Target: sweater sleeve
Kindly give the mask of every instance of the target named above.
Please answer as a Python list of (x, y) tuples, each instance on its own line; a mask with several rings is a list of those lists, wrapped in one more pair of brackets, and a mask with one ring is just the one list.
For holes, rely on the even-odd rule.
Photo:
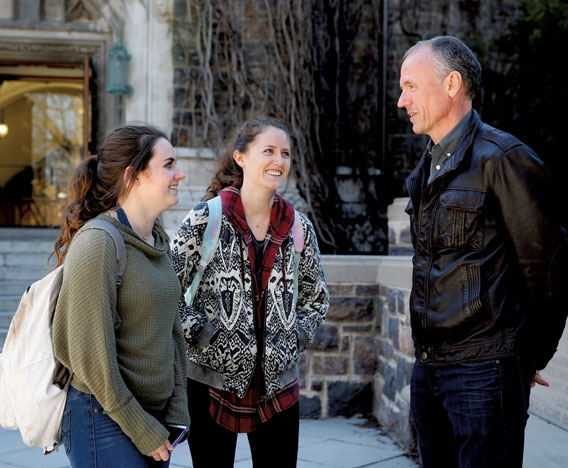
[(106, 232), (98, 230), (88, 230), (75, 237), (66, 257), (62, 284), (53, 323), (53, 340), (56, 357), (74, 373), (74, 378), (88, 388), (90, 393), (94, 395), (111, 418), (117, 423), (141, 453), (147, 454), (159, 447), (169, 437), (166, 428), (154, 417), (145, 411), (124, 382), (118, 367), (113, 316), (116, 312), (117, 295), (116, 286), (117, 263), (114, 241)]
[(207, 316), (186, 303), (184, 295), (196, 275), (201, 257), (200, 253), (204, 234), (208, 219), (208, 208), (206, 203), (201, 203), (189, 212), (174, 235), (171, 244), (172, 258), (175, 272), (178, 276), (182, 289), (182, 294), (178, 306), (178, 310), (186, 342), (190, 343), (194, 341), (208, 322)]
[(183, 330), (179, 317), (175, 317), (173, 335), (175, 346), (174, 381), (174, 390), (165, 415), (164, 422), (172, 424), (179, 424), (189, 426), (190, 422), (186, 395), (187, 389), (186, 352)]
[(298, 299), (296, 309), (298, 320), (299, 346), (301, 350), (311, 346), (318, 328), (325, 319), (329, 305), (329, 295), (326, 284), (317, 240), (314, 228), (309, 220), (303, 216), (304, 233), (305, 241), (299, 264), (298, 279)]

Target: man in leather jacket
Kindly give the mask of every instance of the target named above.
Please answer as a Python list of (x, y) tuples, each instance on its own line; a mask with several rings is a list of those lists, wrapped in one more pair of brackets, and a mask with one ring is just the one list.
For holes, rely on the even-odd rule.
[(412, 242), (414, 247), (413, 278), (410, 308), (416, 362), (411, 381), (411, 410), (417, 429), (419, 447), (424, 467), (521, 467), (530, 388), (535, 383), (547, 385), (536, 370), (544, 368), (553, 355), (564, 328), (567, 311), (560, 292), (567, 287), (568, 250), (566, 233), (560, 225), (558, 199), (554, 196), (548, 171), (532, 150), (513, 136), (484, 124), (471, 104), (480, 82), (481, 66), (470, 49), (453, 36), (438, 37), (418, 43), (406, 52), (401, 66), (399, 107), (406, 109), (415, 133), (428, 135), (431, 139), (423, 156), (407, 181)]

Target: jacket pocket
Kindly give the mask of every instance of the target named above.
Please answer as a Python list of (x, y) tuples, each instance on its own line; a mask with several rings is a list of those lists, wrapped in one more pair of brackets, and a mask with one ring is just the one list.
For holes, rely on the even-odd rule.
[(466, 320), (473, 319), (484, 321), (492, 319), (492, 313), (487, 304), (482, 300), (483, 296), (482, 277), (480, 267), (476, 265), (465, 265), (461, 268), (463, 301), (463, 309)]
[(247, 376), (249, 364), (255, 362), (257, 349), (254, 329), (243, 324), (237, 326), (232, 330), (226, 329), (217, 319), (212, 319), (203, 330), (204, 334), (188, 347), (188, 359), (194, 364), (214, 370), (230, 378), (242, 378)]
[(481, 250), (483, 247), (484, 236), (483, 229), (483, 208), (486, 194), (484, 191), (472, 189), (449, 189), (440, 195), (440, 205), (436, 224), (437, 228), (437, 240), (436, 245), (448, 248), (457, 249), (462, 249)]

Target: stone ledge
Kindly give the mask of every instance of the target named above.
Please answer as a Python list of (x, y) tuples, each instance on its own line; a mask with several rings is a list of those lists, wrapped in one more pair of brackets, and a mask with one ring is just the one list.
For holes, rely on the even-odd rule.
[(409, 198), (407, 197), (401, 197), (399, 198), (395, 198), (392, 204), (387, 207), (387, 216), (390, 224), (392, 222), (400, 222), (409, 225), (409, 217), (404, 210), (408, 204)]
[(397, 256), (395, 257), (383, 257), (383, 261), (378, 265), (378, 283), (386, 286), (410, 290), (412, 286), (412, 256)]
[(332, 283), (378, 284), (378, 266), (385, 257), (381, 256), (351, 255), (322, 255), (322, 262), (325, 274), (326, 281)]

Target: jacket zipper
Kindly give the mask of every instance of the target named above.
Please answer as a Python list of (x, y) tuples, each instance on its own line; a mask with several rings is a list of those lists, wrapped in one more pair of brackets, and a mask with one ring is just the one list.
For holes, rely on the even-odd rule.
[[(249, 268), (251, 275), (251, 282), (253, 289), (253, 296), (256, 300), (257, 294), (256, 276), (252, 270), (252, 265), (249, 258)], [(243, 397), (248, 391), (253, 380), (256, 369), (257, 363), (257, 357), (255, 360), (250, 379), (248, 380)], [(256, 306), (253, 312), (253, 323), (256, 323)], [(254, 333), (255, 340), (257, 340), (257, 353), (258, 355), (259, 345), (258, 340), (256, 334), (256, 329)], [(247, 247), (246, 244), (245, 242), (245, 247)], [(248, 247), (247, 250), (248, 253)], [(244, 238), (243, 241), (244, 243)], [(244, 288), (244, 283), (243, 286)]]
[[(431, 273), (433, 253), (434, 222), (436, 218), (439, 207), (439, 203), (436, 203), (432, 212), (427, 232), (428, 262), (424, 283), (425, 285), (425, 300), (422, 321), (423, 330), (427, 330), (427, 312), (429, 305), (429, 278)], [(446, 173), (438, 177), (425, 187), (421, 200), (420, 209), (421, 207), (420, 215), (422, 215), (422, 210), (424, 195), (427, 190), (432, 191), (431, 186), (435, 183), (449, 174), (447, 171)]]
[[(423, 202), (424, 196), (427, 186), (426, 186), (420, 198), (418, 209), (417, 232), (417, 240), (416, 244), (417, 250), (420, 246), (420, 241), (422, 228), (423, 208), (424, 203)], [(428, 301), (428, 274), (426, 274), (424, 279), (425, 289), (425, 296), (424, 300), (423, 311), (421, 319), (423, 330), (427, 329), (426, 328), (426, 305)], [(412, 187), (412, 191), (415, 192), (410, 195), (416, 197), (416, 188), (413, 180)], [(429, 256), (428, 267), (427, 272), (429, 272), (431, 265), (431, 256)], [(413, 285), (415, 282), (415, 278), (417, 274), (414, 270), (413, 275)]]
[(264, 366), (265, 354), (266, 348), (265, 344), (266, 332), (266, 303), (263, 307), (264, 298), (266, 293), (266, 288), (262, 295), (261, 302), (261, 308), (264, 309), (264, 313), (262, 315), (262, 337), (261, 335), (262, 342), (261, 347), (262, 345), (262, 352), (260, 362), (261, 368), (263, 375), (264, 397), (266, 397), (266, 374)]

